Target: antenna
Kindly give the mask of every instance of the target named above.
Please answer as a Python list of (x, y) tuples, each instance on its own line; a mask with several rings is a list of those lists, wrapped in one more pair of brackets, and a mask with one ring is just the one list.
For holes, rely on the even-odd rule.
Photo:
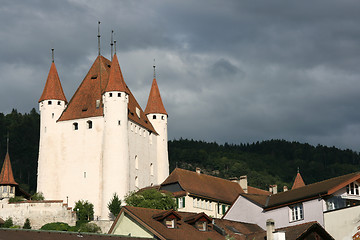
[(114, 40), (114, 51), (115, 49), (114, 53), (116, 54), (116, 40)]
[(156, 72), (155, 67), (156, 69), (155, 61), (155, 57), (154, 59), (154, 63), (153, 67), (154, 71), (153, 76), (155, 80), (156, 77)]
[(52, 53), (52, 61), (54, 64), (54, 48), (51, 49)]
[(100, 56), (101, 55), (100, 50), (100, 36), (101, 38), (100, 33), (100, 23), (102, 22), (98, 21), (98, 33), (97, 38), (98, 36), (98, 55)]
[(113, 42), (113, 38), (114, 30), (112, 30), (111, 33), (111, 40), (110, 44), (111, 48), (111, 62), (113, 59), (113, 47), (114, 43)]

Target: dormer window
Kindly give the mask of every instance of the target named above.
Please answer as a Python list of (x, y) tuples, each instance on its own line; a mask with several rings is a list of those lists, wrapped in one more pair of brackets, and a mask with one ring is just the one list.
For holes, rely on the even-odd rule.
[(353, 182), (346, 186), (346, 190), (347, 194), (352, 195), (356, 195), (360, 196), (359, 191), (359, 184), (357, 182)]
[(207, 231), (207, 222), (205, 221), (197, 221), (195, 225), (198, 230), (203, 231)]
[(165, 212), (163, 212), (161, 213), (153, 216), (153, 220), (154, 219), (162, 223), (168, 228), (176, 228), (177, 224), (177, 221), (181, 219), (181, 217), (173, 210), (169, 210)]
[(212, 219), (204, 213), (200, 213), (195, 215), (187, 217), (184, 221), (185, 222), (191, 225), (200, 231), (207, 231), (208, 229), (208, 223), (209, 225), (212, 221)]
[(175, 228), (175, 219), (166, 219), (165, 222), (165, 224), (167, 228)]

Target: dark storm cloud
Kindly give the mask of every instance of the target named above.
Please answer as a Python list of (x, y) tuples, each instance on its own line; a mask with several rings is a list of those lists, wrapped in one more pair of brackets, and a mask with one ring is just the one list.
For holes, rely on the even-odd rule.
[(101, 1), (70, 0), (66, 1), (4, 1), (0, 7), (0, 69), (2, 73), (0, 93), (0, 112), (9, 112), (13, 107), (25, 113), (36, 106), (50, 67), (51, 55), (50, 49), (55, 47), (55, 60), (66, 96), (69, 100), (87, 72), (97, 55), (97, 21), (101, 20), (101, 53), (110, 59), (110, 31), (114, 29), (117, 42), (117, 52), (125, 79), (141, 105), (145, 107), (151, 83), (153, 59), (156, 58), (158, 82), (165, 106), (169, 114), (169, 138), (191, 138), (222, 142), (249, 142), (274, 138), (281, 138), (316, 144), (334, 145), (344, 148), (360, 149), (360, 116), (358, 109), (360, 98), (360, 34), (358, 30), (360, 1), (305, 1), (289, 2), (277, 0), (271, 1), (221, 1), (217, 0), (195, 1), (162, 1), (158, 0), (144, 1)]

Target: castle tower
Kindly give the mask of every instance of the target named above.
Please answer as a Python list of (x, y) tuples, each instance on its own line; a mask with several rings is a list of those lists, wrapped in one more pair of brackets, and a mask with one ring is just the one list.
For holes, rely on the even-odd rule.
[(53, 59), (43, 92), (39, 100), (40, 120), (40, 137), (39, 150), (38, 167), (37, 190), (38, 192), (42, 192), (46, 198), (54, 198), (56, 197), (54, 192), (57, 188), (59, 173), (60, 160), (57, 158), (59, 149), (57, 146), (60, 134), (56, 123), (66, 106), (67, 102), (65, 95), (63, 91), (55, 64)]
[(117, 56), (115, 53), (111, 66), (108, 83), (102, 96), (104, 107), (103, 157), (102, 164), (102, 200), (101, 219), (108, 219), (108, 213), (107, 204), (111, 199), (114, 193), (121, 197), (125, 196), (130, 191), (129, 180), (129, 159), (128, 126), (128, 114), (129, 92), (123, 78)]
[(5, 157), (5, 158), (0, 175), (0, 199), (5, 198), (11, 198), (15, 197), (15, 186), (18, 186), (18, 183), (15, 182), (12, 170), (9, 154), (8, 150)]
[(167, 122), (168, 116), (163, 104), (160, 94), (156, 79), (155, 72), (155, 65), (154, 67), (154, 77), (147, 104), (145, 111), (145, 113), (151, 123), (154, 127), (156, 131), (159, 135), (157, 138), (157, 168), (158, 177), (157, 181), (160, 185), (169, 175), (168, 148)]

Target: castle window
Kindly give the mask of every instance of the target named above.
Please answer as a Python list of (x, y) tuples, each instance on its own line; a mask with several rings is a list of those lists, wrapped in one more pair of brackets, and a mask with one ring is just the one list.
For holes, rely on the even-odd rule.
[(52, 101), (48, 101), (48, 105), (52, 105)]
[(86, 174), (88, 173), (84, 172), (84, 178), (86, 178)]
[(156, 115), (153, 115), (153, 119), (156, 119)]
[(139, 162), (138, 157), (139, 156), (135, 155), (135, 169), (138, 169), (139, 168), (138, 164), (139, 166)]
[(138, 117), (139, 119), (140, 117), (140, 109), (136, 107), (136, 113)]
[(139, 181), (137, 175), (135, 178), (135, 187), (137, 187), (138, 189), (139, 185)]
[(143, 133), (144, 139), (146, 137), (146, 133), (144, 129), (143, 131)]
[(59, 101), (58, 100), (57, 105), (60, 105), (61, 107), (61, 101)]
[(121, 97), (121, 93), (118, 93), (118, 97)]
[(54, 118), (54, 113), (52, 113), (52, 118)]
[(150, 163), (150, 173), (152, 177), (154, 174), (154, 172), (153, 163)]
[(109, 93), (109, 97), (112, 97), (112, 93)]
[(78, 123), (76, 122), (74, 123), (73, 124), (73, 130), (78, 130)]
[(161, 118), (163, 121), (165, 119), (163, 115)]
[(87, 123), (88, 129), (92, 129), (93, 123), (92, 125), (92, 121), (88, 120), (90, 121), (87, 121)]
[(118, 121), (118, 125), (120, 126), (121, 125), (121, 121), (119, 119)]

